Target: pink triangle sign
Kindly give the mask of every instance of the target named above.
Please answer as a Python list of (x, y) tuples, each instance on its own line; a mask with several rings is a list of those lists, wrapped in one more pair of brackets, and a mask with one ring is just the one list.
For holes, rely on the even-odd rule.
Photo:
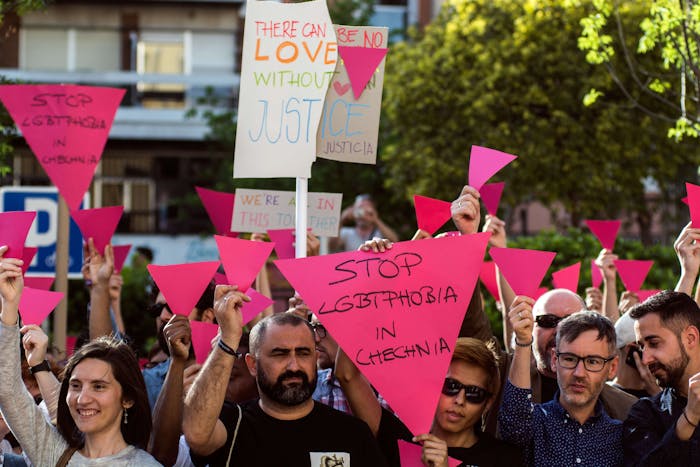
[(700, 228), (700, 186), (689, 183), (686, 184), (687, 195), (691, 221), (691, 227), (696, 228)]
[(294, 236), (295, 229), (276, 229), (274, 230), (267, 230), (267, 233), (270, 239), (274, 244), (274, 248), (279, 259), (289, 259), (295, 257)]
[(214, 276), (214, 281), (216, 285), (228, 285), (228, 281), (225, 274), (224, 274), (217, 272)]
[(509, 248), (490, 248), (490, 255), (496, 263), (504, 277), (515, 293), (517, 295), (522, 295), (534, 298), (533, 296), (537, 291), (539, 286), (554, 258), (557, 253), (554, 252)]
[(56, 292), (36, 289), (25, 287), (20, 298), (19, 311), (23, 324), (33, 324), (40, 325), (59, 303), (63, 298), (64, 294), (60, 292)]
[(414, 201), (418, 228), (427, 232), (432, 235), (451, 218), (451, 203), (444, 201), (419, 195), (414, 195)]
[[(422, 449), (421, 445), (416, 444), (402, 440), (398, 440), (400, 463), (401, 467), (424, 467), (425, 465), (422, 461)], [(462, 462), (458, 460), (448, 456), (448, 467), (458, 467)]]
[(24, 276), (24, 285), (29, 288), (43, 290), (50, 290), (53, 284), (55, 277), (35, 276)]
[(498, 303), (500, 300), (498, 290), (497, 281), (496, 264), (492, 261), (484, 261), (481, 266), (479, 277), (481, 281), (489, 292), (494, 298)]
[(622, 222), (618, 220), (586, 220), (585, 223), (600, 242), (602, 247), (612, 251)]
[(689, 204), (688, 197), (688, 196), (681, 198), (681, 200), (684, 204), (688, 205)]
[(287, 260), (277, 260), (275, 264), (347, 354), (388, 402), (413, 434), (427, 433), (430, 429), (441, 388), (465, 311), (473, 292), (490, 233), (477, 233), (472, 235), (395, 243), (390, 251), (380, 254), (358, 251)]
[(351, 83), (355, 100), (359, 99), (367, 84), (378, 67), (388, 52), (387, 48), (358, 47), (348, 46), (338, 46), (338, 52), (343, 61)]
[(265, 263), (275, 244), (271, 242), (263, 242), (232, 238), (217, 235), (215, 238), (226, 275), (229, 284), (238, 286), (239, 290), (244, 291), (249, 289), (256, 276)]
[(656, 290), (647, 289), (645, 290), (640, 290), (636, 292), (640, 303), (644, 302), (644, 301), (653, 296), (661, 292), (663, 290), (654, 289)]
[(7, 245), (9, 249), (4, 253), (4, 257), (11, 258), (23, 259), (24, 245), (30, 228), (36, 217), (36, 211), (12, 211), (0, 213), (0, 246)]
[(577, 294), (580, 273), (581, 263), (577, 261), (577, 263), (562, 269), (552, 274), (552, 281), (554, 288), (561, 288), (569, 290)]
[(196, 361), (197, 364), (202, 364), (206, 361), (207, 357), (211, 351), (212, 347), (211, 343), (218, 333), (219, 326), (216, 324), (198, 321), (190, 321), (191, 331), (191, 339)]
[(243, 321), (244, 325), (248, 323), (264, 310), (274, 303), (273, 300), (258, 292), (254, 288), (250, 288), (245, 292), (252, 300), (244, 303), (241, 309), (243, 317)]
[(486, 184), (479, 190), (481, 198), (487, 211), (491, 215), (496, 215), (503, 191), (505, 182), (498, 182), (494, 183)]
[(592, 286), (598, 288), (601, 284), (603, 280), (602, 272), (601, 272), (599, 267), (595, 264), (595, 260), (591, 260), (591, 268)]
[(531, 297), (532, 298), (536, 301), (537, 300), (549, 290), (547, 287), (539, 287)]
[(125, 89), (68, 85), (0, 85), (0, 98), (30, 147), (52, 182), (58, 189), (71, 210), (78, 209), (91, 181), (102, 155), (116, 111), (125, 93)]
[(130, 250), (133, 245), (127, 244), (129, 245), (119, 245), (113, 246), (114, 256), (114, 273), (120, 273), (128, 256)]
[(185, 316), (189, 316), (203, 292), (213, 277), (220, 264), (218, 261), (213, 261), (162, 266), (150, 264), (146, 267), (164, 296), (173, 313)]
[(496, 173), (515, 159), (517, 156), (488, 148), (479, 146), (472, 146), (471, 149), (469, 164), (469, 185), (480, 191), (485, 183)]
[(653, 260), (615, 260), (614, 263), (618, 271), (618, 273), (628, 291), (637, 292), (641, 289), (641, 286), (649, 272), (649, 271), (653, 264)]
[(71, 211), (71, 216), (79, 228), (86, 243), (89, 238), (93, 238), (95, 247), (100, 254), (104, 254), (105, 245), (109, 244), (123, 213), (124, 206), (113, 206), (109, 207)]
[(208, 215), (214, 226), (217, 233), (221, 235), (226, 235), (231, 233), (231, 226), (232, 222), (235, 198), (235, 194), (211, 190), (196, 186), (195, 188), (199, 197), (203, 204)]
[(38, 250), (38, 247), (30, 247), (24, 246), (23, 251), (22, 258), (23, 262), (22, 269), (22, 273), (25, 274), (29, 268)]

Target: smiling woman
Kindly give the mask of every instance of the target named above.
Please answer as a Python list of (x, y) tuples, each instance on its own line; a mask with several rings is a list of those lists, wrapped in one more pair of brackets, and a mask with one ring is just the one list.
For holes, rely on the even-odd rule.
[(151, 420), (144, 382), (135, 355), (125, 343), (109, 338), (103, 338), (90, 342), (73, 355), (66, 366), (61, 386), (57, 412), (58, 430), (47, 421), (22, 383), (20, 369), (20, 335), (18, 327), (18, 306), (23, 288), (23, 279), (21, 273), (21, 260), (1, 257), (8, 249), (3, 246), (0, 250), (0, 296), (2, 300), (2, 311), (0, 315), (0, 354), (4, 356), (0, 362), (0, 408), (7, 423), (32, 463), (37, 466), (86, 466), (107, 465), (120, 467), (129, 465), (150, 466), (161, 465), (143, 450), (147, 444), (151, 428)]

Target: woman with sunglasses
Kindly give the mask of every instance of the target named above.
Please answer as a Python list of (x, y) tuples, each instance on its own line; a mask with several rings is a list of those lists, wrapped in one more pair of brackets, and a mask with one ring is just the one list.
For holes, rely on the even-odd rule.
[(364, 420), (376, 435), (390, 465), (400, 466), (397, 443), (399, 439), (421, 443), (423, 447), (422, 461), (425, 465), (433, 467), (446, 467), (448, 456), (462, 461), (461, 465), (497, 466), (516, 465), (520, 463), (520, 451), (515, 447), (480, 431), (481, 421), (493, 402), (499, 387), (500, 381), (497, 358), (492, 348), (480, 340), (472, 338), (459, 338), (456, 343), (451, 362), (444, 382), (430, 433), (414, 437), (401, 421), (388, 411), (382, 410), (369, 384), (349, 358), (340, 350), (336, 368), (336, 373), (354, 414)]
[(124, 466), (135, 465), (148, 467), (161, 465), (145, 451), (151, 431), (151, 418), (144, 384), (135, 354), (125, 343), (108, 338), (101, 338), (85, 345), (68, 360), (60, 388), (57, 412), (57, 428), (47, 421), (22, 383), (20, 369), (20, 335), (18, 325), (18, 307), (23, 289), (22, 260), (2, 257), (8, 248), (4, 245), (0, 250), (0, 293), (2, 301), (2, 310), (0, 314), (0, 353), (3, 357), (0, 363), (0, 411), (34, 466)]

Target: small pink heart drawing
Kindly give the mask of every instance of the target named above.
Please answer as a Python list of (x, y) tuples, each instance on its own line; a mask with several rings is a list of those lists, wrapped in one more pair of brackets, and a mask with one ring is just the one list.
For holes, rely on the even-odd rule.
[(343, 95), (350, 89), (351, 85), (350, 83), (342, 84), (337, 81), (333, 83), (333, 86), (336, 92), (341, 96)]

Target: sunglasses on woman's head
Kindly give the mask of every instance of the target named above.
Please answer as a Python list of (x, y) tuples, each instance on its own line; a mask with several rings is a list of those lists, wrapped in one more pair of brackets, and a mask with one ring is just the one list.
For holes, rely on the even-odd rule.
[(556, 328), (559, 322), (565, 318), (554, 315), (549, 314), (539, 315), (539, 316), (535, 317), (535, 322), (539, 327), (549, 329)]
[(470, 403), (477, 404), (481, 404), (492, 395), (489, 392), (482, 388), (472, 385), (465, 385), (454, 379), (450, 378), (446, 378), (442, 388), (442, 393), (447, 396), (456, 396), (463, 388), (465, 392), (465, 400)]

